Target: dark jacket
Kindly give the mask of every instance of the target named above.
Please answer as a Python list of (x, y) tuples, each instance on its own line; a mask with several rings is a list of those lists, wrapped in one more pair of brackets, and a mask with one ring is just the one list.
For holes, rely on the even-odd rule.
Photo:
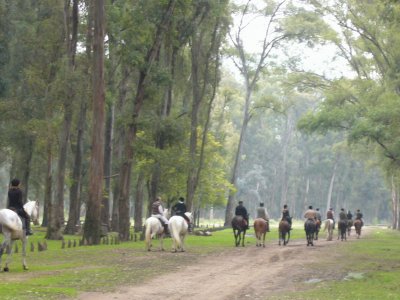
[(245, 207), (241, 205), (238, 205), (235, 210), (235, 215), (240, 216), (241, 216), (246, 219), (247, 219), (248, 215), (247, 211)]
[(363, 217), (363, 214), (361, 212), (357, 212), (356, 215), (356, 219), (360, 219), (360, 221)]
[(173, 206), (173, 210), (175, 211), (176, 215), (182, 215), (187, 212), (187, 209), (185, 203), (181, 202), (179, 202)]
[(17, 214), (25, 218), (29, 217), (25, 211), (23, 207), (22, 192), (20, 188), (16, 187), (11, 187), (8, 192), (8, 208), (13, 209), (17, 212)]

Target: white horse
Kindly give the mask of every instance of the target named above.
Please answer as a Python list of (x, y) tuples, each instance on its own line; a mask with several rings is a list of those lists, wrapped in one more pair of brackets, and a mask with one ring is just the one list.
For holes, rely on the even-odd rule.
[(324, 222), (324, 229), (323, 229), (324, 231), (328, 230), (327, 240), (330, 241), (332, 241), (333, 237), (333, 225), (334, 223), (332, 219), (326, 219)]
[[(151, 251), (153, 237), (157, 236), (159, 238), (160, 242), (160, 251), (164, 251), (163, 243), (163, 239), (165, 235), (164, 228), (160, 221), (157, 217), (152, 216), (148, 218), (147, 218), (145, 222), (145, 238), (146, 250)], [(164, 211), (163, 215), (167, 218), (168, 214), (168, 209), (164, 209)]]
[[(8, 266), (10, 262), (13, 249), (13, 245), (16, 240), (20, 239), (22, 242), (22, 261), (24, 270), (28, 270), (26, 262), (26, 247), (28, 238), (25, 233), (21, 219), (16, 212), (10, 209), (0, 209), (0, 223), (3, 235), (4, 235), (4, 240), (0, 247), (0, 270), (1, 268), (1, 261), (2, 255), (6, 249), (8, 254), (6, 261), (5, 266), (3, 270), (8, 273), (9, 269)], [(32, 221), (36, 224), (38, 223), (39, 213), (39, 206), (37, 201), (28, 201), (24, 206), (26, 213), (30, 216)]]
[[(176, 216), (172, 216), (169, 220), (169, 225), (168, 225), (171, 236), (173, 243), (172, 248), (172, 252), (176, 252), (179, 250), (182, 252), (186, 251), (185, 250), (185, 239), (188, 232), (188, 227), (189, 227), (185, 219), (181, 216), (175, 215)], [(185, 215), (189, 218), (190, 222), (192, 222), (192, 213), (186, 211)]]

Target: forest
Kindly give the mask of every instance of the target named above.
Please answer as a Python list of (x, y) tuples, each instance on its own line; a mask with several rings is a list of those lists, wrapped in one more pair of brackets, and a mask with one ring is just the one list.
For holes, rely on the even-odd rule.
[(17, 177), (21, 180), (25, 199), (40, 201), (42, 226), (47, 228), (46, 239), (61, 240), (64, 234), (76, 234), (83, 223), (83, 236), (93, 244), (99, 244), (103, 227), (119, 233), (121, 240), (128, 240), (131, 229), (140, 231), (154, 199), (160, 195), (168, 208), (182, 196), (198, 221), (202, 218), (220, 219), (228, 227), (238, 200), (243, 200), (252, 218), (260, 202), (264, 202), (272, 219), (279, 219), (283, 204), (288, 204), (293, 217), (301, 219), (308, 204), (320, 208), (323, 213), (331, 206), (336, 211), (362, 209), (367, 224), (386, 224), (399, 230), (400, 153), (400, 46), (400, 2), (389, 0), (114, 0), (0, 0), (0, 205), (5, 208), (10, 180)]

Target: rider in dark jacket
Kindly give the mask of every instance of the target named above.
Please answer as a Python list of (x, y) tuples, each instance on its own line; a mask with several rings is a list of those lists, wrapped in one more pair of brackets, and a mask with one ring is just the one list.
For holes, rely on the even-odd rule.
[(181, 216), (186, 220), (189, 227), (189, 231), (191, 231), (191, 225), (190, 220), (185, 213), (187, 212), (187, 208), (185, 203), (184, 202), (184, 198), (182, 197), (180, 197), (178, 203), (175, 204), (172, 208), (172, 209), (176, 215)]
[(289, 230), (293, 229), (292, 228), (292, 219), (289, 212), (287, 204), (286, 203), (283, 207), (282, 214), (282, 220), (286, 220), (289, 224)]
[(8, 192), (8, 208), (13, 210), (21, 217), (25, 219), (25, 225), (26, 235), (31, 235), (33, 234), (30, 227), (30, 217), (26, 212), (23, 207), (22, 192), (20, 188), (20, 183), (19, 179), (14, 178), (11, 182), (11, 185)]
[(364, 224), (363, 219), (363, 215), (358, 208), (357, 210), (355, 219), (357, 220), (361, 220), (361, 224), (362, 224), (361, 226), (365, 225)]
[(235, 215), (238, 216), (242, 216), (245, 221), (246, 221), (247, 225), (247, 229), (249, 229), (249, 216), (247, 210), (243, 205), (243, 201), (239, 201), (238, 204), (239, 204), (235, 209)]

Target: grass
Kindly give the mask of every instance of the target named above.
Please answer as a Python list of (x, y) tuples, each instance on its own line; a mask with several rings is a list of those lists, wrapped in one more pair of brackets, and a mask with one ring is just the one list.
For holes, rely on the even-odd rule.
[[(374, 230), (372, 234), (362, 238), (356, 242), (348, 243), (343, 243), (338, 246), (341, 259), (336, 260), (309, 267), (317, 276), (326, 271), (333, 276), (330, 278), (325, 278), (320, 282), (311, 284), (305, 291), (285, 294), (278, 297), (267, 298), (270, 299), (295, 299), (299, 300), (303, 299), (346, 300), (356, 300), (361, 299), (365, 300), (386, 299), (400, 299), (400, 232), (382, 228)], [(303, 281), (298, 284), (303, 286), (308, 285)]]
[[(9, 273), (0, 272), (0, 299), (55, 299), (76, 297), (81, 291), (111, 291), (121, 285), (139, 283), (158, 274), (177, 269), (184, 264), (191, 264), (211, 253), (232, 249), (234, 245), (231, 228), (213, 232), (213, 236), (207, 237), (190, 235), (187, 240), (187, 253), (171, 254), (171, 239), (166, 239), (164, 245), (166, 252), (147, 252), (142, 241), (132, 241), (114, 245), (80, 246), (62, 249), (60, 241), (47, 241), (48, 250), (41, 252), (30, 252), (29, 247), (27, 260), (30, 271), (22, 271), (20, 248), (18, 253), (13, 255)], [(283, 295), (279, 299), (395, 299), (400, 293), (399, 281), (400, 277), (400, 233), (389, 230), (381, 230), (356, 242), (340, 244), (338, 252), (345, 254), (341, 261), (326, 262), (314, 267), (317, 274), (329, 268), (334, 268), (335, 277), (313, 285), (311, 289), (299, 293)], [(35, 234), (28, 239), (36, 246), (38, 241), (44, 241), (44, 231), (35, 227)], [(304, 239), (304, 232), (298, 223), (292, 233), (291, 239)], [(277, 230), (275, 226), (267, 236), (268, 242), (277, 241)], [(349, 273), (362, 273), (362, 279), (351, 279), (346, 281), (342, 279)], [(245, 240), (248, 245), (255, 245), (252, 229)], [(79, 236), (64, 236), (66, 241), (74, 239), (79, 240)], [(153, 241), (154, 248), (158, 249), (158, 241)]]

